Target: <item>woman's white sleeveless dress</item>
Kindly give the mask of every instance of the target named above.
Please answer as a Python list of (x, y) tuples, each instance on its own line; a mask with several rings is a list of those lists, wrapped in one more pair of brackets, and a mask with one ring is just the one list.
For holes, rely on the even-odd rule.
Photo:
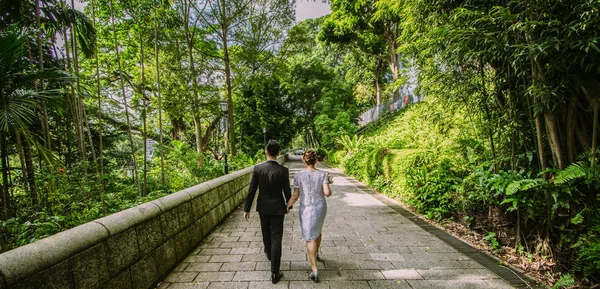
[(328, 172), (317, 170), (312, 171), (304, 170), (297, 173), (294, 178), (293, 185), (294, 188), (299, 188), (300, 194), (300, 206), (299, 210), (300, 214), (300, 225), (303, 239), (306, 241), (316, 240), (321, 233), (324, 221), (327, 211), (327, 205), (325, 199), (323, 188), (323, 185), (328, 183)]

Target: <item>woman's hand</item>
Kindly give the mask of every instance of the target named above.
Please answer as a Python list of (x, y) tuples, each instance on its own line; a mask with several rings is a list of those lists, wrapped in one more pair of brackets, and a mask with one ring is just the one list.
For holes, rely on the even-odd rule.
[(288, 214), (293, 207), (293, 205), (299, 198), (299, 189), (295, 187), (292, 195), (290, 199), (286, 205), (287, 211), (286, 215), (287, 214)]

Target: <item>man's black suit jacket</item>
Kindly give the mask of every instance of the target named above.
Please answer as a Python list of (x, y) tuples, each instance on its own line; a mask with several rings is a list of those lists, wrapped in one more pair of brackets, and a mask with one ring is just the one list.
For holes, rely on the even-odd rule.
[(257, 189), (260, 191), (257, 200), (257, 211), (262, 214), (269, 215), (283, 215), (287, 213), (286, 202), (291, 198), (291, 191), (289, 177), (289, 169), (281, 165), (275, 161), (270, 160), (255, 166), (253, 172), (245, 205), (244, 212), (250, 212), (251, 208)]

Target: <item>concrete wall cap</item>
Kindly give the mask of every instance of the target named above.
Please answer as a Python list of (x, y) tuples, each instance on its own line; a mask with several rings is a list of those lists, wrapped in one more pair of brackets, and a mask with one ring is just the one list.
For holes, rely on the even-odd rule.
[(155, 204), (164, 212), (165, 212), (177, 207), (182, 204), (191, 200), (191, 196), (186, 190), (182, 190), (150, 202)]
[(210, 180), (206, 182), (205, 183), (212, 188), (212, 189), (217, 188), (228, 182), (232, 181), (233, 179), (230, 174), (228, 174), (212, 180)]
[(148, 220), (161, 214), (161, 211), (157, 204), (149, 202), (125, 210), (96, 220), (95, 221), (107, 228), (111, 236), (112, 236), (131, 228)]
[(235, 172), (231, 174), (234, 178), (237, 178), (253, 172), (254, 166), (253, 166), (246, 168)]
[(9, 287), (19, 280), (30, 276), (65, 260), (70, 257), (107, 239), (109, 234), (106, 228), (100, 224), (95, 222), (89, 222), (71, 229), (64, 231), (30, 244), (11, 250), (0, 255), (0, 270), (2, 275), (4, 275), (6, 284)]
[(202, 183), (186, 189), (185, 189), (190, 195), (192, 198), (193, 199), (206, 193), (211, 190), (211, 187), (205, 183)]

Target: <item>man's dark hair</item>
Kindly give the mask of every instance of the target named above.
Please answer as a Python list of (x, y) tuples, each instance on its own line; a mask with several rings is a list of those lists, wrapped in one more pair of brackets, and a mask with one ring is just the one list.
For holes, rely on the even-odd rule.
[(270, 139), (267, 144), (265, 148), (267, 152), (271, 157), (275, 157), (276, 156), (280, 153), (280, 146), (278, 142), (276, 140)]

